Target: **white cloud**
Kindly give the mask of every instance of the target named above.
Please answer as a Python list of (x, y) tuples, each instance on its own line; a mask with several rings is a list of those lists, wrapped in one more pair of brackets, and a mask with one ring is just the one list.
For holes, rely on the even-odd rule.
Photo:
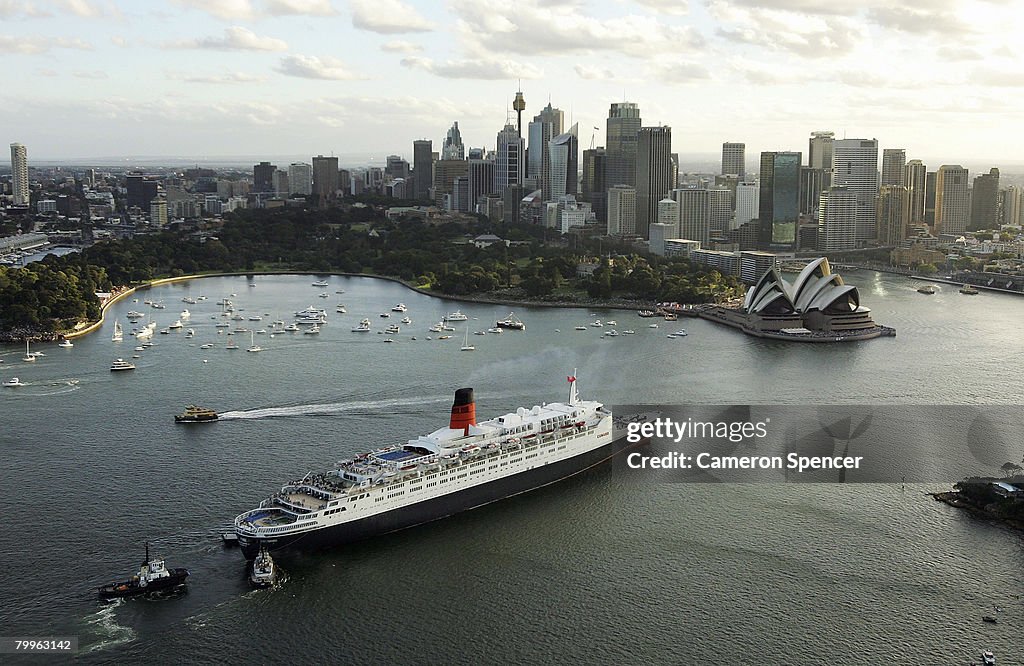
[(221, 50), (283, 51), (287, 50), (288, 46), (285, 41), (270, 37), (258, 35), (246, 28), (238, 26), (233, 26), (225, 29), (223, 37), (210, 37), (179, 41), (167, 45), (173, 48), (187, 48)]
[(574, 54), (589, 54), (594, 52), (619, 53), (636, 57), (662, 56), (667, 53), (693, 52), (705, 43), (693, 27), (673, 25), (652, 16), (627, 15), (608, 18), (595, 18), (576, 5), (548, 7), (531, 0), (510, 3), (503, 0), (451, 0), (451, 6), (459, 17), (458, 31), (465, 45), (474, 53), (512, 53), (531, 56)]
[(304, 78), (330, 80), (356, 80), (364, 78), (350, 71), (340, 60), (330, 57), (321, 58), (316, 56), (290, 55), (282, 58), (276, 71), (286, 75)]
[(641, 6), (664, 14), (673, 15), (686, 15), (689, 11), (689, 3), (685, 0), (631, 0)]
[(49, 38), (26, 36), (20, 36), (0, 35), (0, 52), (33, 55), (47, 52), (54, 48), (60, 48), (80, 50), (92, 50), (92, 45), (82, 40), (62, 37), (56, 38)]
[(710, 78), (710, 72), (703, 64), (685, 61), (675, 61), (673, 62), (662, 62), (652, 66), (652, 77), (659, 81), (680, 84), (706, 80)]
[(72, 75), (76, 78), (98, 80), (109, 79), (107, 72), (100, 70), (75, 70)]
[(257, 15), (251, 0), (173, 0), (175, 4), (200, 10), (218, 18), (226, 20), (252, 20)]
[(539, 78), (543, 75), (543, 71), (532, 65), (508, 60), (472, 59), (448, 60), (441, 62), (428, 58), (412, 56), (401, 60), (401, 65), (414, 69), (420, 69), (444, 78), (461, 79), (499, 80), (506, 79), (534, 79)]
[(69, 12), (79, 17), (86, 18), (93, 18), (101, 16), (104, 13), (98, 7), (86, 0), (61, 0), (59, 4), (65, 8)]
[(399, 53), (414, 53), (423, 51), (423, 46), (404, 40), (392, 40), (381, 45), (381, 50), (386, 52)]
[(609, 69), (590, 65), (580, 64), (576, 64), (573, 69), (580, 78), (588, 80), (613, 80), (617, 78), (614, 73)]
[[(865, 31), (861, 24), (848, 17), (827, 15), (813, 15), (761, 7), (751, 8), (740, 7), (727, 0), (709, 0), (709, 13), (718, 24), (717, 35), (729, 41), (756, 47), (762, 54), (766, 51), (787, 51), (806, 58), (823, 58), (840, 56), (854, 51), (865, 38)], [(784, 4), (792, 4), (792, 0), (785, 0)]]
[(265, 0), (264, 8), (267, 13), (275, 16), (292, 15), (332, 16), (338, 13), (329, 0)]
[(260, 76), (239, 72), (226, 72), (218, 74), (197, 74), (175, 73), (168, 73), (166, 78), (191, 83), (195, 83), (221, 85), (244, 84), (249, 83), (257, 83), (265, 81), (267, 77)]
[(54, 16), (48, 10), (38, 7), (36, 3), (32, 3), (24, 0), (0, 0), (0, 18), (8, 19), (17, 18), (48, 18)]
[(426, 32), (434, 29), (434, 25), (420, 14), (415, 8), (401, 0), (350, 0), (350, 7), (352, 11), (352, 22), (355, 27), (374, 32), (385, 34), (394, 34), (412, 32)]

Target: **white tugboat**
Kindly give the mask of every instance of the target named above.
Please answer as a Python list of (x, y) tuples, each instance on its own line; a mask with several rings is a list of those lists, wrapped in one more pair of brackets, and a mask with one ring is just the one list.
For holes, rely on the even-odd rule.
[(271, 587), (275, 581), (277, 572), (275, 564), (270, 554), (265, 548), (261, 548), (253, 561), (250, 576), (250, 582), (255, 586), (261, 588)]

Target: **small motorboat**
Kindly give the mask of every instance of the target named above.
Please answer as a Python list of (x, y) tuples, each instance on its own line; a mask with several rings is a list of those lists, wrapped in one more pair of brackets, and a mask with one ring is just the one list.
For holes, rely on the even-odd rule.
[(936, 293), (936, 289), (930, 285), (927, 285), (917, 288), (917, 292), (928, 295), (932, 295)]
[(26, 385), (17, 377), (12, 377), (12, 378), (2, 383), (2, 386), (7, 387), (21, 387)]
[(112, 372), (135, 370), (135, 365), (127, 361), (125, 361), (121, 358), (117, 358), (112, 364), (110, 368)]
[(59, 343), (58, 344), (59, 347), (66, 348), (71, 348), (74, 346), (72, 342), (68, 339), (64, 339)]
[(255, 587), (264, 588), (272, 586), (276, 578), (276, 566), (269, 553), (262, 546), (259, 552), (253, 561), (250, 576), (250, 581)]
[(983, 651), (981, 657), (982, 655), (982, 663), (986, 666), (995, 666), (996, 660), (994, 653), (991, 651)]
[(104, 599), (113, 599), (133, 596), (174, 589), (186, 584), (186, 580), (189, 575), (187, 569), (181, 568), (167, 569), (164, 560), (160, 559), (150, 560), (148, 542), (146, 548), (146, 558), (142, 564), (139, 573), (127, 580), (119, 582), (113, 582), (98, 588), (98, 595)]
[(997, 618), (993, 616), (983, 616), (982, 620), (987, 623), (990, 623), (994, 624), (998, 622)]

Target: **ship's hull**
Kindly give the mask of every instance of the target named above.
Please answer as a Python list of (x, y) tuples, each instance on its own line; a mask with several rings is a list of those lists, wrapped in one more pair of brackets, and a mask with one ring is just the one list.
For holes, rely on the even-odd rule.
[(595, 449), (564, 460), (541, 466), (483, 484), (378, 514), (340, 524), (323, 527), (298, 534), (264, 539), (240, 535), (238, 541), (244, 556), (250, 560), (254, 559), (262, 546), (273, 553), (292, 551), (311, 551), (320, 550), (415, 526), (446, 517), (557, 482), (600, 464), (631, 445), (623, 436)]

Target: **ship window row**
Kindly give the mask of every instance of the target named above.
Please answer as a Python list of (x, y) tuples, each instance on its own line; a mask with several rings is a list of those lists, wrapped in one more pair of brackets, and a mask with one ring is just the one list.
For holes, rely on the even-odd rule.
[(434, 487), (438, 485), (438, 482), (428, 482), (426, 485), (426, 487), (431, 488), (429, 487)]
[(458, 479), (464, 478), (468, 475), (467, 473), (463, 473), (459, 475), (455, 478), (460, 478)]
[(502, 466), (506, 466), (510, 463), (506, 462), (501, 462), (500, 465)]
[(422, 487), (423, 486), (419, 486), (415, 487), (411, 487), (409, 488), (409, 492), (415, 492), (421, 489)]
[(485, 469), (478, 469), (473, 471), (469, 473), (473, 475), (477, 474), (482, 473), (486, 471)]
[(471, 464), (471, 467), (475, 467), (483, 464), (485, 462), (483, 461), (478, 461)]
[(558, 447), (558, 451), (559, 450), (565, 449), (567, 445), (562, 445)]
[(405, 494), (405, 491), (397, 491), (399, 492), (394, 492), (387, 495), (388, 498), (391, 498)]
[(343, 511), (347, 510), (347, 507), (342, 507), (328, 510), (322, 514), (326, 516), (328, 515), (332, 515), (337, 513)]
[(488, 469), (495, 469), (499, 466), (496, 464), (488, 466)]
[(525, 459), (529, 459), (537, 457), (540, 454), (536, 453), (532, 453), (534, 454), (529, 454), (525, 456)]
[(519, 462), (524, 458), (521, 456), (514, 458), (510, 461), (514, 463), (516, 462)]

